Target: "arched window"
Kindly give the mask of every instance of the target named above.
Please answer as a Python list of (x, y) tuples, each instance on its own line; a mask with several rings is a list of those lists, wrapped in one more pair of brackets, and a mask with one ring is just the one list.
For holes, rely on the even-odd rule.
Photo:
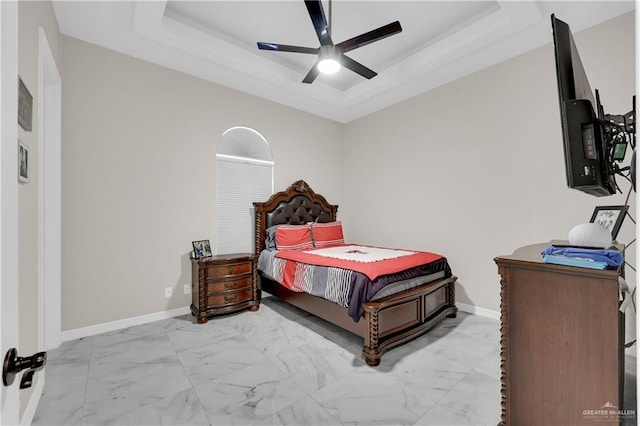
[(240, 253), (253, 252), (253, 201), (265, 201), (273, 192), (273, 174), (274, 164), (270, 146), (264, 137), (255, 130), (245, 127), (234, 127), (224, 132), (216, 152), (216, 186), (217, 190), (216, 213), (216, 232), (215, 245), (217, 254)]

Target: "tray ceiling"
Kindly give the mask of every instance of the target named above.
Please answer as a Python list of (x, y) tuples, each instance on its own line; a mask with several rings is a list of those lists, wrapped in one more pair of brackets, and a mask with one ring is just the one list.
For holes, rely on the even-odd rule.
[[(256, 41), (315, 47), (320, 46), (303, 0), (266, 1), (63, 1), (53, 0), (53, 7), (63, 34), (245, 92), (343, 123), (348, 122), (545, 44), (552, 42), (550, 13), (569, 23), (575, 32), (634, 9), (635, 2), (589, 1), (582, 2), (500, 1), (356, 1), (334, 0), (332, 10), (332, 38), (336, 43), (397, 20), (401, 22), (403, 29), (401, 33), (350, 52), (349, 56), (377, 72), (378, 76), (369, 81), (344, 68), (335, 75), (322, 75), (311, 85), (300, 83), (315, 61), (314, 55), (257, 50)], [(328, 4), (324, 2), (325, 14), (329, 15)]]

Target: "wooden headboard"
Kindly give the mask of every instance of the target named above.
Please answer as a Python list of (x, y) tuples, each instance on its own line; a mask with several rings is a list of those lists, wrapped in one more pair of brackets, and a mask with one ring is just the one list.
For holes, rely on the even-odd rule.
[(338, 205), (330, 205), (323, 196), (314, 192), (304, 180), (299, 180), (291, 184), (286, 190), (273, 194), (266, 202), (254, 202), (255, 212), (255, 255), (258, 256), (265, 247), (265, 230), (271, 226), (282, 224), (302, 224), (310, 222), (331, 222), (336, 220)]

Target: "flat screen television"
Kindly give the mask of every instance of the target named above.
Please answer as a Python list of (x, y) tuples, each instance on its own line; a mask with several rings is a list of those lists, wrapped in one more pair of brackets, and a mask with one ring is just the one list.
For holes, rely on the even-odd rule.
[(568, 24), (551, 15), (555, 53), (556, 69), (564, 147), (564, 152), (567, 186), (595, 196), (606, 196), (614, 194), (619, 189), (615, 180), (616, 173), (629, 179), (630, 167), (622, 168), (618, 164), (624, 160), (628, 144), (635, 148), (635, 96), (633, 110), (625, 115), (613, 115), (605, 114), (596, 89), (594, 96)]
[(597, 105), (572, 35), (569, 25), (551, 15), (555, 53), (557, 79), (564, 146), (567, 186), (595, 196), (607, 196), (616, 192), (613, 180), (613, 173), (609, 168), (602, 131), (596, 112)]

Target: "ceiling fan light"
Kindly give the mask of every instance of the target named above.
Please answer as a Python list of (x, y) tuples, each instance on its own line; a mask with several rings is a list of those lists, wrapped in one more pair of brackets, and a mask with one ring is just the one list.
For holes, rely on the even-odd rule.
[(318, 66), (319, 71), (325, 74), (334, 74), (339, 71), (341, 67), (340, 63), (336, 60), (332, 58), (327, 58), (319, 61)]

